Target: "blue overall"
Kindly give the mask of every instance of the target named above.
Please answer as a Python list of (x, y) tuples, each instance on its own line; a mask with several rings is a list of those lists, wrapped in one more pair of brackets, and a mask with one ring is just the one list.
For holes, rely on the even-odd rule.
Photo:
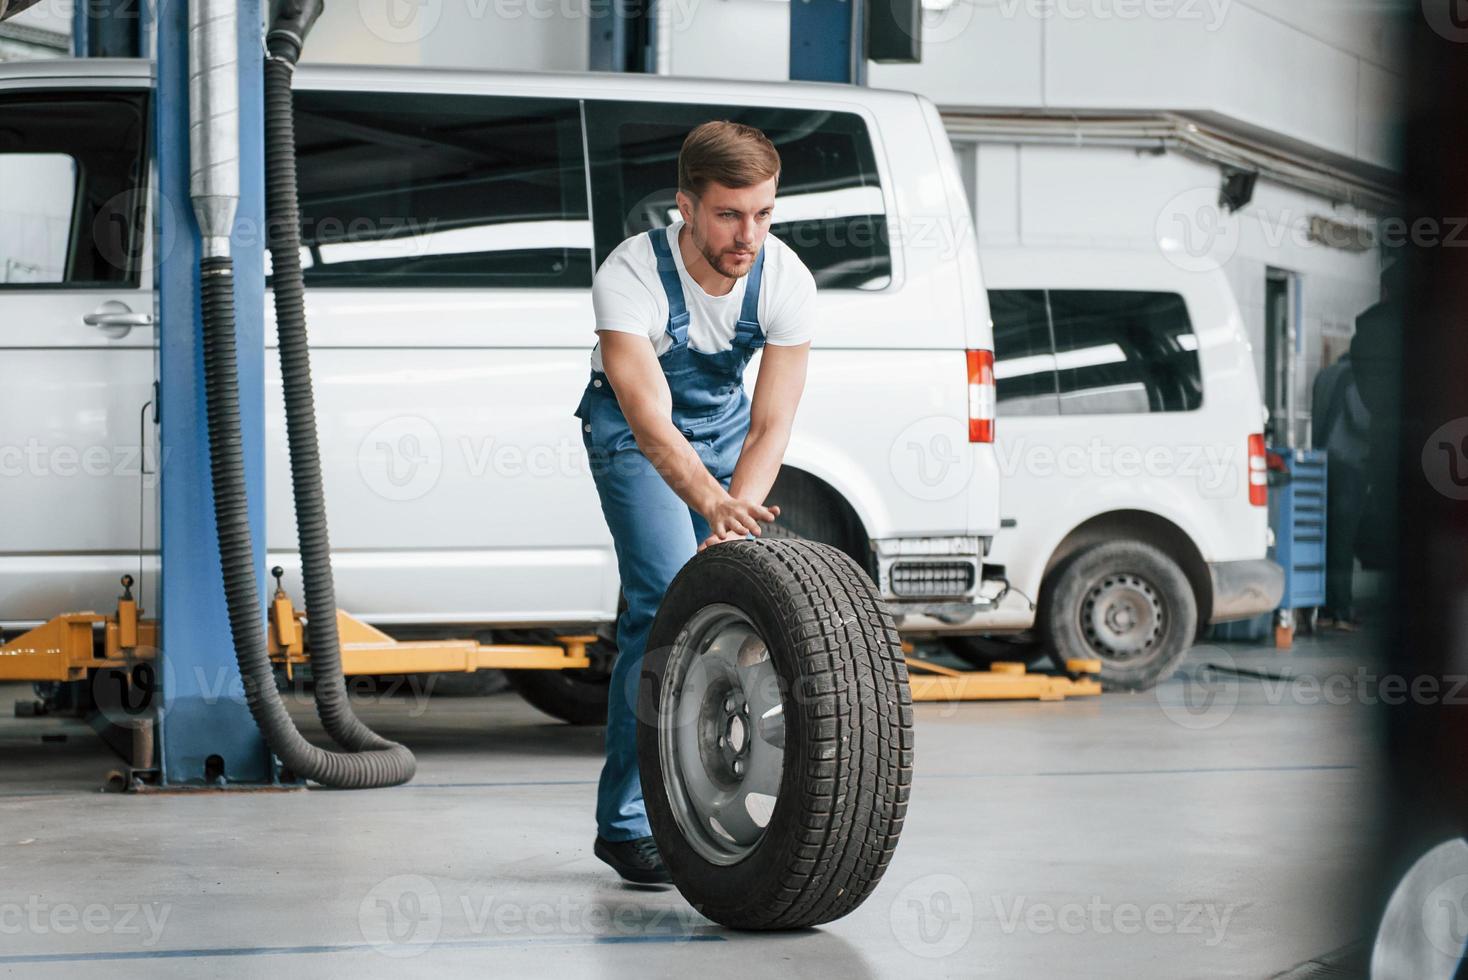
[[(606, 760), (600, 777), (596, 815), (599, 836), (608, 841), (628, 841), (649, 835), (636, 750), (636, 703), (641, 662), (652, 622), (669, 583), (711, 532), (705, 519), (682, 501), (639, 449), (605, 373), (594, 371), (575, 414), (582, 422), (582, 434), (605, 519), (613, 537), (626, 605), (617, 622), (618, 651), (612, 670), (605, 742)], [(743, 386), (744, 370), (753, 352), (766, 343), (757, 315), (764, 254), (762, 249), (749, 272), (735, 336), (730, 350), (708, 353), (695, 350), (687, 342), (689, 315), (666, 229), (648, 231), (670, 311), (666, 331), (673, 343), (658, 358), (672, 396), (672, 419), (713, 476), (727, 489), (749, 427), (749, 401)]]

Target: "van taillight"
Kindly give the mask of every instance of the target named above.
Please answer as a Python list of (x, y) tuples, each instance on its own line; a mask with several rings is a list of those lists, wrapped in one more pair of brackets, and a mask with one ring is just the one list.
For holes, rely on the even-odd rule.
[(969, 439), (970, 443), (993, 443), (995, 432), (996, 391), (993, 367), (994, 361), (993, 352), (988, 350), (970, 350), (966, 352), (968, 391), (968, 417)]
[(1267, 454), (1264, 434), (1253, 434), (1248, 437), (1248, 481), (1249, 501), (1252, 505), (1262, 507), (1268, 504), (1267, 465)]

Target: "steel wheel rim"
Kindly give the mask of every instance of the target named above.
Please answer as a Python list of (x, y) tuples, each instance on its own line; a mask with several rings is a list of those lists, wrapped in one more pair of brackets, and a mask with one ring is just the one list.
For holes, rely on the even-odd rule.
[(1101, 658), (1115, 662), (1138, 661), (1150, 656), (1160, 647), (1166, 623), (1164, 607), (1155, 587), (1143, 577), (1129, 572), (1107, 574), (1094, 583), (1087, 592), (1080, 611), (1080, 626), (1087, 643)]
[(785, 720), (779, 678), (767, 645), (745, 613), (730, 604), (715, 604), (699, 609), (679, 635), (669, 656), (657, 722), (664, 788), (675, 820), (686, 841), (704, 859), (716, 865), (732, 865), (744, 859), (762, 840), (775, 810), (784, 767)]

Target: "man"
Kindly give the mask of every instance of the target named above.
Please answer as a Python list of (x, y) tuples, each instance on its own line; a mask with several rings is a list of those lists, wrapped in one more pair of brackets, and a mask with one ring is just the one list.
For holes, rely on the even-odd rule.
[(1317, 621), (1319, 627), (1355, 631), (1360, 627), (1354, 608), (1353, 578), (1356, 542), (1366, 498), (1370, 416), (1359, 393), (1352, 366), (1349, 352), (1318, 374), (1312, 390), (1313, 444), (1327, 451), (1326, 604)]
[[(682, 221), (627, 239), (610, 254), (594, 277), (593, 298), (598, 343), (592, 354), (592, 375), (577, 411), (604, 515), (613, 538), (627, 606), (617, 622), (618, 651), (611, 678), (604, 766), (598, 787), (596, 855), (629, 881), (652, 884), (669, 880), (646, 819), (636, 753), (637, 682), (648, 632), (667, 585), (695, 552), (724, 541), (757, 535), (780, 511), (763, 505), (780, 467), (804, 383), (814, 320), (815, 279), (791, 249), (769, 234), (781, 163), (773, 143), (758, 129), (725, 121), (704, 123), (688, 134), (679, 153), (676, 201)], [(763, 351), (752, 401), (742, 386), (744, 366), (760, 347)]]
[(1403, 262), (1399, 259), (1385, 269), (1381, 278), (1381, 301), (1358, 316), (1350, 350), (1352, 368), (1361, 400), (1369, 416), (1369, 452), (1366, 464), (1366, 497), (1355, 546), (1356, 554), (1365, 568), (1377, 570), (1393, 568), (1397, 533), (1397, 466), (1401, 409), (1402, 351), (1406, 300)]

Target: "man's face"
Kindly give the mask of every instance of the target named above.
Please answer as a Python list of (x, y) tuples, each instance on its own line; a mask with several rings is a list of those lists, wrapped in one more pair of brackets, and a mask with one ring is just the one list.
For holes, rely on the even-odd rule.
[(723, 276), (738, 279), (749, 272), (769, 230), (776, 194), (776, 178), (772, 177), (762, 183), (741, 188), (730, 188), (710, 181), (701, 196), (694, 198), (680, 191), (677, 195), (678, 208), (689, 228), (694, 243), (709, 264)]

